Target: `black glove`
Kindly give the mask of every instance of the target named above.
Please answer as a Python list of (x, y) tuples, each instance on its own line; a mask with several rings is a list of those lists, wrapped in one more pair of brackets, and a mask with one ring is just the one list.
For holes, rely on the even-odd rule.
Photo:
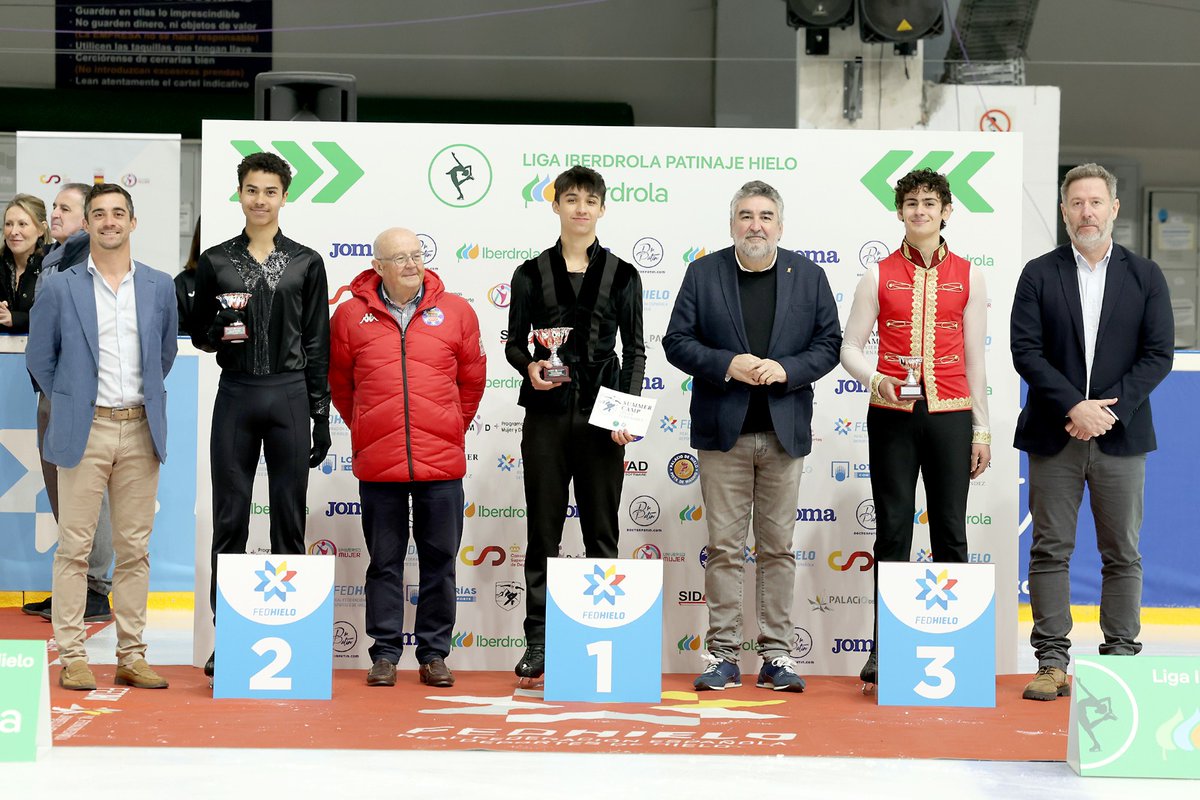
[(325, 459), (331, 447), (331, 438), (328, 418), (315, 418), (313, 422), (312, 439), (313, 444), (310, 453), (310, 468), (314, 468), (320, 465)]
[(245, 315), (241, 311), (228, 308), (222, 308), (216, 315), (208, 330), (207, 335), (210, 342), (214, 344), (221, 344), (224, 335), (226, 327), (232, 325), (245, 322)]

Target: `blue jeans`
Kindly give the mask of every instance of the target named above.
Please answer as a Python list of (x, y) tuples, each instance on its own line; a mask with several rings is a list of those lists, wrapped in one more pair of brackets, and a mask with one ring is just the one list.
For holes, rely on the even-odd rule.
[(741, 434), (730, 451), (698, 450), (701, 486), (709, 532), (705, 585), (709, 622), (705, 648), (715, 657), (737, 663), (742, 643), (744, 565), (747, 539), (753, 516), (757, 586), (756, 606), (759, 630), (759, 654), (766, 660), (790, 654), (793, 628), (791, 622), (796, 564), (793, 543), (799, 489), (804, 459), (790, 457), (773, 432)]

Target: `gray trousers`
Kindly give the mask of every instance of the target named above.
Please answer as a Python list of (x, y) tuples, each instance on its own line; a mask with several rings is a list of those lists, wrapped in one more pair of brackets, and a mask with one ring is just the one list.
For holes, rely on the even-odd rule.
[[(104, 490), (91, 551), (88, 556), (87, 588), (107, 597), (111, 591), (111, 569), (114, 558), (111, 519), (108, 490)], [(58, 521), (58, 467), (42, 458), (41, 463), (48, 498), (54, 518)], [(37, 415), (37, 442), (40, 455), (50, 413), (50, 402), (44, 394), (39, 393)]]
[(705, 578), (705, 588), (709, 620), (706, 647), (712, 656), (736, 663), (742, 648), (743, 590), (746, 543), (752, 518), (754, 530), (759, 652), (764, 660), (790, 655), (793, 630), (791, 620), (796, 566), (793, 539), (803, 459), (789, 456), (773, 432), (740, 435), (731, 451), (698, 450), (700, 479), (709, 536)]
[(1029, 455), (1029, 502), (1033, 525), (1029, 570), (1029, 586), (1033, 624), (1030, 640), (1040, 665), (1068, 669), (1071, 628), (1069, 565), (1075, 545), (1078, 516), (1084, 485), (1088, 487), (1102, 567), (1100, 626), (1105, 642), (1098, 647), (1101, 654), (1130, 655), (1140, 652), (1140, 610), (1143, 571), (1138, 544), (1142, 518), (1146, 455), (1112, 456), (1101, 452), (1096, 439), (1085, 442), (1072, 438), (1060, 453), (1053, 456)]

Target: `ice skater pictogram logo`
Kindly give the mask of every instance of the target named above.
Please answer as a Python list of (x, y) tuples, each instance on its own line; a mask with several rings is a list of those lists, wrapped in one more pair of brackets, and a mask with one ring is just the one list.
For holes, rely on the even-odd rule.
[(611, 566), (606, 570), (602, 570), (598, 565), (593, 567), (593, 572), (584, 576), (589, 584), (588, 588), (584, 590), (583, 595), (592, 597), (593, 606), (603, 601), (615, 606), (615, 601), (618, 596), (625, 596), (625, 591), (618, 585), (625, 579), (625, 575), (616, 573), (615, 566)]
[(286, 602), (288, 593), (295, 592), (295, 588), (290, 581), (298, 574), (295, 570), (288, 570), (286, 562), (281, 562), (278, 567), (272, 565), (269, 561), (265, 561), (264, 569), (254, 571), (260, 581), (254, 590), (263, 592), (263, 602), (269, 601), (272, 597), (277, 596), (281, 601)]
[(949, 578), (947, 569), (935, 575), (932, 570), (926, 569), (924, 578), (915, 579), (921, 590), (916, 597), (917, 600), (925, 600), (926, 610), (931, 609), (936, 605), (947, 611), (950, 601), (958, 600), (956, 596), (951, 590), (957, 583), (957, 579)]

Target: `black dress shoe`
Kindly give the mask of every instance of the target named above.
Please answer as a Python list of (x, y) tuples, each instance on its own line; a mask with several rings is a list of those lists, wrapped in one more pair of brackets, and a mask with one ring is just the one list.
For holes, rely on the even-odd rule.
[(419, 666), (419, 676), (422, 683), (434, 687), (452, 687), (455, 682), (455, 677), (442, 658), (436, 657), (429, 662)]
[(215, 649), (207, 661), (204, 666), (204, 674), (208, 677), (213, 677), (215, 672)]

